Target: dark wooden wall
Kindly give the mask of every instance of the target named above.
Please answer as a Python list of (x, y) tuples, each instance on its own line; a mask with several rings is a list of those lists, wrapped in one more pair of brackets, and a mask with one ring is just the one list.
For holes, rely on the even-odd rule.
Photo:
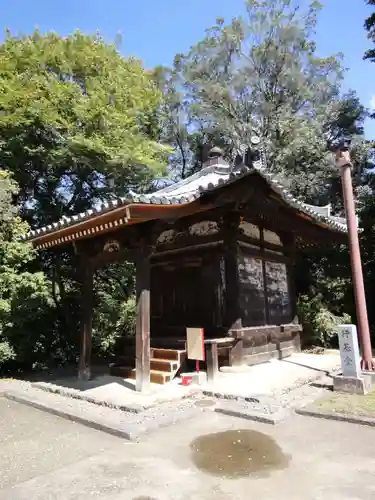
[(210, 231), (197, 235), (191, 235), (188, 230), (189, 224), (197, 224), (197, 219), (188, 221), (176, 231), (169, 228), (161, 237), (151, 260), (151, 330), (153, 336), (170, 337), (178, 336), (184, 338), (187, 326), (205, 328), (206, 337), (218, 337), (227, 335), (231, 330), (264, 325), (280, 325), (292, 322), (294, 298), (291, 285), (292, 253), (291, 238), (286, 234), (280, 234), (261, 229), (243, 218), (228, 211), (221, 223), (212, 216), (212, 220), (199, 220), (206, 227), (212, 226)]
[(240, 282), (240, 300), (242, 320), (242, 326), (246, 327), (266, 325), (280, 325), (290, 323), (292, 320), (291, 293), (289, 289), (288, 263), (278, 261), (276, 255), (270, 255), (265, 252), (261, 255), (250, 251), (246, 248), (240, 247), (238, 254), (238, 262)]
[(174, 336), (184, 337), (186, 333), (186, 327), (203, 327), (207, 336), (214, 336), (220, 334), (223, 330), (223, 299), (222, 284), (220, 272), (220, 251), (217, 247), (208, 249), (198, 249), (192, 252), (187, 249), (181, 253), (152, 261), (151, 280), (151, 327), (152, 335), (165, 337)]

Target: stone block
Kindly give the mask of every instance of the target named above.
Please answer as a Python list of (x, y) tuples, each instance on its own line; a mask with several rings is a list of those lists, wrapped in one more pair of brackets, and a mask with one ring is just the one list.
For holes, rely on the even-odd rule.
[(375, 371), (373, 372), (368, 371), (364, 370), (362, 370), (362, 376), (364, 377), (366, 376), (371, 378), (373, 384), (375, 384)]
[(206, 372), (205, 372), (199, 371), (201, 372), (195, 372), (191, 373), (192, 379), (192, 384), (202, 385), (207, 383), (207, 376)]
[(246, 353), (244, 357), (244, 364), (250, 366), (255, 365), (269, 361), (272, 359), (282, 359), (287, 357), (291, 355), (296, 352), (295, 346), (290, 346), (285, 348), (277, 350), (271, 351), (267, 350), (267, 351), (256, 354), (252, 354)]
[(362, 395), (366, 394), (372, 390), (372, 382), (371, 377), (367, 376), (359, 377), (353, 377), (338, 375), (333, 377), (333, 387), (334, 391), (343, 392)]
[(342, 375), (345, 377), (361, 378), (360, 359), (359, 346), (356, 326), (348, 324), (349, 325), (342, 325), (338, 326), (338, 334), (342, 371)]

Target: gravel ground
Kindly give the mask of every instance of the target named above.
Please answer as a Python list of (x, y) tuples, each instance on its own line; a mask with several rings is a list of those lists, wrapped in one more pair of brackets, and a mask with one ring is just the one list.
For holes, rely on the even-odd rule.
[(293, 409), (309, 403), (324, 394), (329, 390), (333, 388), (333, 380), (331, 376), (323, 375), (307, 384), (297, 383), (294, 387), (286, 389), (283, 391), (275, 391), (272, 395), (272, 397), (277, 404), (284, 408)]
[[(166, 422), (182, 419), (189, 412), (189, 417), (204, 411), (211, 411), (213, 408), (199, 408), (194, 404), (199, 400), (205, 397), (201, 394), (197, 394), (193, 397), (182, 400), (161, 404), (138, 413), (98, 405), (79, 399), (65, 397), (33, 388), (29, 382), (14, 380), (0, 380), (0, 394), (12, 390), (20, 391), (46, 404), (50, 403), (54, 406), (58, 406), (64, 409), (76, 412), (83, 418), (94, 418), (103, 419), (118, 426), (126, 426), (134, 429), (139, 426), (140, 433), (147, 432), (161, 426)], [(328, 386), (332, 385), (332, 378), (326, 375), (315, 377), (313, 385), (297, 381), (293, 386), (265, 395), (256, 395), (259, 403), (240, 401), (246, 409), (269, 408), (263, 413), (275, 413), (280, 409), (293, 409), (308, 404), (326, 393)]]
[[(0, 398), (0, 490), (17, 483), (21, 483), (41, 474), (46, 474), (59, 467), (63, 467), (104, 450), (118, 442), (117, 438), (99, 432), (56, 417), (40, 411)], [(13, 495), (9, 493), (7, 499), (12, 500)]]
[(26, 381), (15, 379), (0, 378), (0, 396), (4, 395), (4, 393), (10, 390), (27, 390), (31, 387), (31, 383), (28, 381)]
[(23, 385), (21, 390), (14, 390), (7, 393), (8, 398), (57, 415), (82, 423), (96, 429), (100, 429), (127, 439), (136, 440), (143, 435), (163, 427), (171, 425), (182, 420), (198, 417), (204, 412), (214, 410), (209, 406), (196, 406), (196, 398), (186, 399), (179, 402), (164, 403), (137, 413), (117, 409), (94, 404), (80, 399), (64, 397), (56, 394), (36, 389), (30, 385)]
[[(202, 413), (199, 419), (190, 419), (152, 434), (136, 445), (15, 403), (0, 399), (0, 414), (3, 418), (0, 425), (0, 500), (85, 500), (92, 498), (107, 500), (240, 500), (251, 498), (274, 500), (372, 500), (375, 496), (374, 476), (375, 462), (373, 451), (374, 429), (356, 425), (295, 416), (276, 426), (255, 423), (212, 413)], [(261, 438), (258, 442), (271, 445), (277, 454), (287, 458), (282, 468), (271, 466), (275, 459), (273, 450), (258, 448), (271, 468), (249, 468), (246, 453), (253, 453), (253, 447), (242, 447), (240, 441), (229, 445), (225, 436), (239, 433)], [(202, 439), (217, 442), (216, 453), (210, 455), (208, 462), (202, 463), (197, 454), (197, 445)]]

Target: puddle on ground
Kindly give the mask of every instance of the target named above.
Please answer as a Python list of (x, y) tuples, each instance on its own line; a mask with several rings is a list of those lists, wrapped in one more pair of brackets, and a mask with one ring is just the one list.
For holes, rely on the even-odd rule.
[(194, 405), (197, 407), (203, 408), (207, 407), (211, 407), (216, 405), (216, 401), (215, 401), (211, 399), (203, 399), (195, 402)]
[(286, 468), (289, 464), (291, 456), (285, 455), (274, 439), (267, 435), (259, 432), (245, 429), (246, 430), (232, 430), (201, 436), (195, 439), (190, 445), (192, 452), (192, 458), (195, 465), (199, 470), (216, 476), (220, 476), (228, 478), (237, 478), (250, 476), (257, 477), (261, 477), (268, 476), (270, 472)]
[(134, 497), (133, 500), (157, 500), (156, 498), (147, 496), (140, 496), (138, 497)]

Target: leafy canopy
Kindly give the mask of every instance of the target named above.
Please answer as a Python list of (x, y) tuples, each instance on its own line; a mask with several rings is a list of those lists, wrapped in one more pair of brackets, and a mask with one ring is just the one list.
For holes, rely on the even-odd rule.
[[(374, 12), (367, 18), (366, 19), (364, 25), (365, 28), (368, 33), (368, 37), (374, 44), (375, 42), (375, 12)], [(374, 62), (375, 60), (375, 49), (370, 49), (364, 54), (364, 59), (368, 59), (372, 62)], [(370, 6), (375, 6), (375, 0), (367, 0), (367, 4)]]
[[(115, 45), (109, 45), (98, 35), (90, 36), (77, 32), (64, 38), (54, 33), (42, 34), (36, 31), (29, 36), (13, 37), (9, 32), (0, 47), (0, 165), (2, 169), (0, 239), (0, 342), (4, 342), (0, 363), (11, 360), (19, 366), (73, 361), (78, 351), (78, 327), (80, 308), (80, 285), (73, 251), (68, 247), (40, 254), (37, 259), (29, 246), (14, 240), (17, 234), (26, 230), (17, 217), (14, 206), (19, 207), (21, 215), (35, 228), (53, 222), (65, 215), (73, 215), (88, 209), (103, 199), (124, 194), (130, 188), (140, 190), (148, 188), (151, 180), (162, 170), (169, 149), (158, 142), (158, 115), (162, 97), (150, 73), (143, 69), (141, 62), (133, 58), (125, 59), (118, 52)], [(132, 279), (132, 272), (120, 269), (113, 275), (104, 271), (96, 278), (95, 289), (97, 302), (94, 329), (95, 344), (106, 350), (115, 331), (111, 324), (117, 321), (116, 305), (125, 302), (133, 288), (121, 285)], [(120, 321), (127, 322), (128, 312), (125, 306)]]
[(0, 164), (12, 173), (20, 188), (18, 199), (30, 221), (37, 225), (46, 223), (59, 217), (87, 209), (96, 201), (114, 194), (122, 194), (131, 186), (145, 184), (156, 172), (144, 164), (160, 170), (168, 150), (156, 141), (154, 115), (160, 103), (161, 95), (149, 74), (142, 67), (141, 62), (133, 58), (125, 59), (118, 53), (115, 46), (106, 44), (99, 35), (90, 36), (77, 32), (64, 38), (54, 33), (43, 35), (36, 31), (32, 35), (19, 38), (8, 35), (0, 47), (0, 92), (2, 96), (0, 107)]
[(40, 318), (45, 317), (52, 306), (49, 296), (49, 289), (47, 280), (42, 272), (31, 272), (27, 270), (27, 264), (33, 260), (34, 254), (30, 245), (18, 241), (18, 237), (26, 231), (27, 227), (17, 215), (11, 199), (17, 192), (16, 184), (11, 180), (8, 173), (0, 169), (0, 366), (11, 360), (30, 366), (35, 362), (48, 358), (48, 350), (51, 344), (47, 342), (40, 342), (40, 337), (43, 332), (43, 327)]
[[(169, 114), (166, 130), (169, 131), (170, 142), (191, 151), (195, 160), (202, 154), (196, 147), (196, 136), (215, 142), (226, 150), (228, 156), (233, 158), (242, 147), (249, 145), (251, 136), (258, 134), (266, 148), (269, 168), (290, 181), (291, 190), (311, 200), (325, 194), (327, 179), (334, 175), (329, 146), (344, 135), (361, 134), (364, 111), (353, 92), (341, 97), (340, 89), (343, 73), (340, 54), (324, 58), (318, 56), (314, 39), (316, 22), (320, 4), (314, 1), (305, 11), (291, 0), (246, 0), (246, 15), (237, 17), (228, 24), (219, 18), (215, 26), (207, 30), (204, 38), (190, 49), (189, 53), (176, 56), (173, 70), (164, 80), (166, 86), (165, 95), (173, 112)], [(185, 131), (180, 127), (185, 116)], [(189, 161), (189, 155), (185, 150), (184, 158)]]

